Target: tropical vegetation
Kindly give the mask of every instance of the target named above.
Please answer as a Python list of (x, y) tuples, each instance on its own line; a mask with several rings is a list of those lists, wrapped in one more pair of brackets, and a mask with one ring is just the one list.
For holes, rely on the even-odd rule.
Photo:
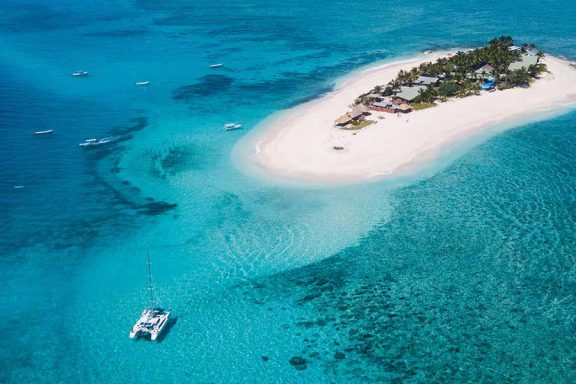
[[(374, 87), (370, 93), (385, 96), (394, 96), (399, 92), (401, 86), (411, 86), (419, 76), (431, 77), (440, 79), (437, 83), (425, 86), (413, 103), (431, 103), (437, 101), (443, 101), (452, 97), (465, 97), (470, 95), (479, 94), (481, 85), (489, 83), (490, 88), (503, 90), (504, 89), (527, 86), (542, 73), (547, 71), (546, 64), (539, 63), (518, 69), (510, 69), (511, 64), (521, 60), (523, 55), (528, 54), (535, 55), (539, 59), (545, 55), (533, 44), (524, 44), (516, 48), (511, 36), (503, 36), (491, 40), (485, 47), (464, 51), (460, 51), (451, 56), (440, 58), (435, 63), (430, 62), (424, 63), (407, 71), (400, 71), (395, 79), (384, 85)], [(486, 72), (476, 72), (486, 65), (490, 66)], [(365, 102), (364, 98), (359, 98), (356, 103)]]

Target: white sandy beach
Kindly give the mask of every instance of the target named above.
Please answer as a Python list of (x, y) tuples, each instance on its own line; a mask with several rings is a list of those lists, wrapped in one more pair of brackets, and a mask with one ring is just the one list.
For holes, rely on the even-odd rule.
[[(415, 59), (372, 68), (355, 73), (338, 84), (335, 90), (318, 99), (283, 112), (254, 131), (240, 143), (243, 161), (253, 162), (252, 166), (269, 172), (273, 175), (293, 180), (336, 183), (359, 181), (381, 177), (390, 177), (424, 159), (441, 155), (443, 146), (479, 133), (491, 126), (517, 120), (536, 119), (547, 110), (566, 107), (576, 103), (576, 69), (566, 61), (548, 55), (543, 60), (551, 73), (536, 81), (528, 88), (518, 88), (448, 101), (432, 108), (398, 116), (394, 114), (375, 112), (367, 118), (378, 122), (361, 130), (349, 131), (334, 128), (334, 121), (348, 110), (355, 98), (371, 89), (376, 85), (382, 85), (394, 78), (401, 69), (407, 70), (423, 62), (434, 61), (446, 52), (423, 55)], [(342, 151), (333, 150), (334, 146), (343, 147)]]

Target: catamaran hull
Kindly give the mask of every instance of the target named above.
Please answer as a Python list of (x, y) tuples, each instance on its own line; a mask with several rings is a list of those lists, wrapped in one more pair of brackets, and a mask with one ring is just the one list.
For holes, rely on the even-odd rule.
[(167, 311), (158, 316), (159, 315), (151, 315), (153, 316), (157, 316), (161, 319), (155, 324), (154, 328), (143, 326), (144, 322), (151, 320), (149, 310), (145, 310), (142, 314), (140, 318), (131, 330), (130, 335), (130, 339), (134, 339), (140, 336), (150, 335), (150, 339), (153, 341), (157, 340), (158, 336), (163, 332), (168, 322), (171, 311)]
[(168, 311), (163, 321), (159, 326), (158, 330), (154, 333), (151, 334), (151, 340), (154, 341), (156, 340), (158, 336), (162, 333), (168, 322), (169, 317), (170, 315), (170, 311)]

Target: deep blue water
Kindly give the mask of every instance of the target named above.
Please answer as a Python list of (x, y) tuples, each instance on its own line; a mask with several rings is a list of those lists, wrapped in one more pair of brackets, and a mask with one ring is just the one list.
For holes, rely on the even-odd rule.
[[(4, 309), (3, 343), (0, 349), (0, 382), (85, 383), (178, 382), (209, 383), (464, 383), (572, 383), (576, 381), (575, 293), (576, 271), (576, 116), (574, 112), (509, 130), (483, 142), (421, 178), (398, 186), (382, 183), (333, 188), (289, 188), (250, 178), (235, 168), (229, 153), (243, 134), (269, 115), (327, 92), (337, 78), (361, 66), (436, 49), (476, 46), (502, 33), (536, 43), (549, 53), (576, 59), (576, 4), (568, 2), (428, 1), (405, 2), (233, 1), (166, 1), (62, 2), (4, 0), (0, 6), (0, 252), (2, 258), (0, 303)], [(146, 252), (151, 253), (161, 303), (174, 309), (174, 321), (160, 343), (128, 340), (128, 332), (146, 301)], [(129, 139), (98, 150), (81, 150), (77, 144), (86, 138), (120, 135)], [(247, 130), (224, 133), (220, 127), (228, 121), (242, 121)], [(288, 361), (295, 355), (307, 359), (306, 370), (296, 370)], [(72, 78), (69, 73), (80, 68), (90, 71), (89, 78)], [(51, 136), (34, 137), (33, 130), (55, 129)], [(151, 80), (150, 87), (134, 87), (135, 81)], [(211, 70), (209, 64), (225, 62), (223, 69)]]

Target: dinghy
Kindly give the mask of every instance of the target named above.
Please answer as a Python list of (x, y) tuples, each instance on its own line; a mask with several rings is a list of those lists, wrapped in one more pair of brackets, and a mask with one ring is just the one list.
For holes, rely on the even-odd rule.
[(50, 130), (46, 130), (36, 131), (32, 134), (34, 135), (44, 135), (52, 133), (55, 130), (51, 129)]
[(229, 123), (224, 125), (224, 129), (225, 131), (234, 130), (242, 128), (242, 124), (238, 123)]

